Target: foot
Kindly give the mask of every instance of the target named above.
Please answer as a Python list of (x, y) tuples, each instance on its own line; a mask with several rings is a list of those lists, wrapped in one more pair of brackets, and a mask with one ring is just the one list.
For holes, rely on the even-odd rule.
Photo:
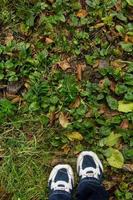
[(72, 169), (70, 165), (64, 165), (58, 164), (60, 165), (56, 165), (51, 172), (49, 177), (48, 184), (49, 187), (51, 192), (58, 191), (64, 191), (70, 193), (71, 193), (73, 188), (74, 182), (73, 170)]
[(92, 180), (93, 179), (97, 180), (100, 184), (102, 180), (103, 168), (102, 164), (98, 157), (94, 152), (90, 151), (84, 151), (80, 153), (77, 160), (77, 172), (78, 174), (81, 179), (88, 178)]

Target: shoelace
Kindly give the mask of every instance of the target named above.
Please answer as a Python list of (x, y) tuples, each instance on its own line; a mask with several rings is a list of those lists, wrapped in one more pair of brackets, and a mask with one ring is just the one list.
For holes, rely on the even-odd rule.
[(51, 188), (52, 189), (55, 191), (56, 190), (60, 190), (68, 192), (70, 192), (71, 188), (72, 189), (69, 183), (67, 183), (64, 181), (58, 181), (54, 183), (52, 183)]
[(89, 168), (87, 168), (81, 172), (83, 173), (81, 174), (82, 178), (89, 177), (95, 178), (98, 179), (98, 175), (100, 175), (100, 173), (99, 169)]

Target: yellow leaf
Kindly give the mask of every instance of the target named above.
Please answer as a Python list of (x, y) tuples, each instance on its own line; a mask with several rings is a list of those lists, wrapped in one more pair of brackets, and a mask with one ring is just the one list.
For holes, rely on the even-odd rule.
[(106, 24), (103, 23), (99, 23), (95, 25), (95, 26), (93, 27), (97, 29), (102, 27)]
[(59, 121), (61, 125), (63, 128), (68, 128), (66, 127), (70, 124), (69, 123), (67, 116), (63, 114), (65, 113), (61, 112), (59, 116)]
[(70, 141), (78, 140), (81, 141), (83, 140), (83, 136), (78, 132), (75, 131), (75, 132), (68, 133), (67, 136)]
[(118, 111), (126, 113), (131, 112), (133, 111), (133, 102), (127, 103), (129, 102), (119, 101), (118, 102)]
[(76, 16), (80, 18), (82, 17), (86, 17), (88, 14), (88, 12), (86, 10), (82, 9), (80, 9), (77, 14)]
[(111, 154), (109, 158), (107, 158), (107, 160), (110, 165), (111, 166), (117, 168), (122, 168), (124, 164), (124, 159), (122, 154), (119, 150), (111, 148), (110, 147), (110, 152)]

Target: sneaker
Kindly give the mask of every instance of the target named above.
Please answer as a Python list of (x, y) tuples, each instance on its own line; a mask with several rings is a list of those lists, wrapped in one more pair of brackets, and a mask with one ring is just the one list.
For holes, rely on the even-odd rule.
[(81, 179), (88, 178), (92, 180), (93, 179), (94, 179), (100, 183), (102, 182), (103, 167), (101, 162), (98, 157), (94, 152), (90, 151), (84, 151), (80, 153), (77, 160), (77, 172), (79, 176)]
[(70, 193), (71, 193), (74, 185), (74, 178), (73, 171), (70, 165), (64, 165), (58, 164), (60, 165), (56, 165), (51, 172), (49, 177), (48, 184), (49, 188), (51, 192), (59, 190), (57, 191), (64, 191)]

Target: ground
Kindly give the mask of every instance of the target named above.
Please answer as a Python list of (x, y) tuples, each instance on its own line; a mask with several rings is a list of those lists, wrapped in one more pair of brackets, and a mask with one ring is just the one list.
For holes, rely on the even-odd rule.
[[(96, 152), (104, 164), (104, 184), (110, 195), (110, 200), (132, 200), (133, 187), (131, 184), (133, 180), (132, 174), (133, 168), (132, 160), (133, 156), (133, 44), (133, 0), (92, 0), (45, 0), (47, 1), (39, 0), (1, 0), (0, 9), (0, 96), (0, 195), (0, 199), (5, 200), (39, 200), (48, 199), (48, 194), (47, 181), (49, 173), (54, 165), (62, 162), (71, 164), (74, 170), (76, 167), (76, 158), (82, 150), (91, 150)], [(75, 189), (78, 181), (75, 170)]]

